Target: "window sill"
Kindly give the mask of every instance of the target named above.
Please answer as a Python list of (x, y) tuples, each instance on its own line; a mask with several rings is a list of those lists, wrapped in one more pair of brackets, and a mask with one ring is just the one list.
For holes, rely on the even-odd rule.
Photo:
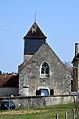
[(49, 78), (49, 75), (41, 75), (40, 78)]

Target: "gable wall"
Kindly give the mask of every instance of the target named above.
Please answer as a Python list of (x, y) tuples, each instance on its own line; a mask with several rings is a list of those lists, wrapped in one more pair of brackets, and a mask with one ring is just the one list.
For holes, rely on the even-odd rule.
[[(40, 88), (45, 88), (49, 90), (50, 93), (50, 89), (54, 89), (54, 94), (56, 95), (60, 95), (69, 94), (69, 93), (71, 90), (71, 85), (70, 87), (71, 80), (70, 75), (63, 64), (53, 51), (51, 49), (46, 42), (45, 44), (43, 44), (35, 54), (28, 62), (22, 70), (20, 70), (19, 75), (19, 94), (23, 95), (23, 90), (24, 80), (26, 81), (25, 85), (29, 85), (29, 95), (34, 95), (32, 96), (36, 95), (36, 90), (38, 90)], [(50, 67), (50, 77), (48, 78), (41, 78), (40, 75), (40, 67), (41, 65), (44, 61), (48, 63)]]

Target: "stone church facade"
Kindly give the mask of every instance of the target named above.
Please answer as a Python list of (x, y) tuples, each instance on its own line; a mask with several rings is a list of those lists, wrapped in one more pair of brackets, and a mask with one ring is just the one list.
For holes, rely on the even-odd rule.
[(55, 53), (50, 47), (46, 41), (46, 37), (43, 33), (39, 27), (36, 22), (31, 26), (31, 28), (30, 29), (24, 37), (24, 60), (22, 64), (18, 67), (19, 71), (18, 70), (19, 76), (19, 95), (24, 96), (36, 96), (40, 95), (41, 96), (64, 95), (69, 95), (69, 94), (71, 91), (71, 76), (69, 72), (68, 71), (65, 66), (59, 58)]

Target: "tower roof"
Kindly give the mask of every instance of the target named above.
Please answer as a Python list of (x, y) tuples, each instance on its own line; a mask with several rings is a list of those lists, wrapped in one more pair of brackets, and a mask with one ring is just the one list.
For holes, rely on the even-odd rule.
[(31, 28), (30, 29), (24, 37), (23, 39), (46, 39), (46, 37), (43, 33), (39, 27), (36, 22), (31, 26)]

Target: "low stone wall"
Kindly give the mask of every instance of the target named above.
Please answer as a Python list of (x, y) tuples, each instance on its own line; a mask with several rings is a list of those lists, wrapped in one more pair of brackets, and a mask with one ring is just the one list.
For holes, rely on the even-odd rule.
[(46, 97), (40, 96), (35, 96), (29, 97), (31, 96), (27, 97), (18, 97), (20, 96), (16, 97), (9, 97), (5, 98), (7, 97), (3, 98), (0, 98), (0, 100), (5, 99), (11, 99), (15, 104), (16, 108), (26, 108), (24, 107), (28, 108), (35, 107), (39, 107), (53, 105), (60, 104), (64, 104), (74, 102), (73, 96), (65, 95), (67, 96), (56, 96), (48, 97), (50, 96)]

